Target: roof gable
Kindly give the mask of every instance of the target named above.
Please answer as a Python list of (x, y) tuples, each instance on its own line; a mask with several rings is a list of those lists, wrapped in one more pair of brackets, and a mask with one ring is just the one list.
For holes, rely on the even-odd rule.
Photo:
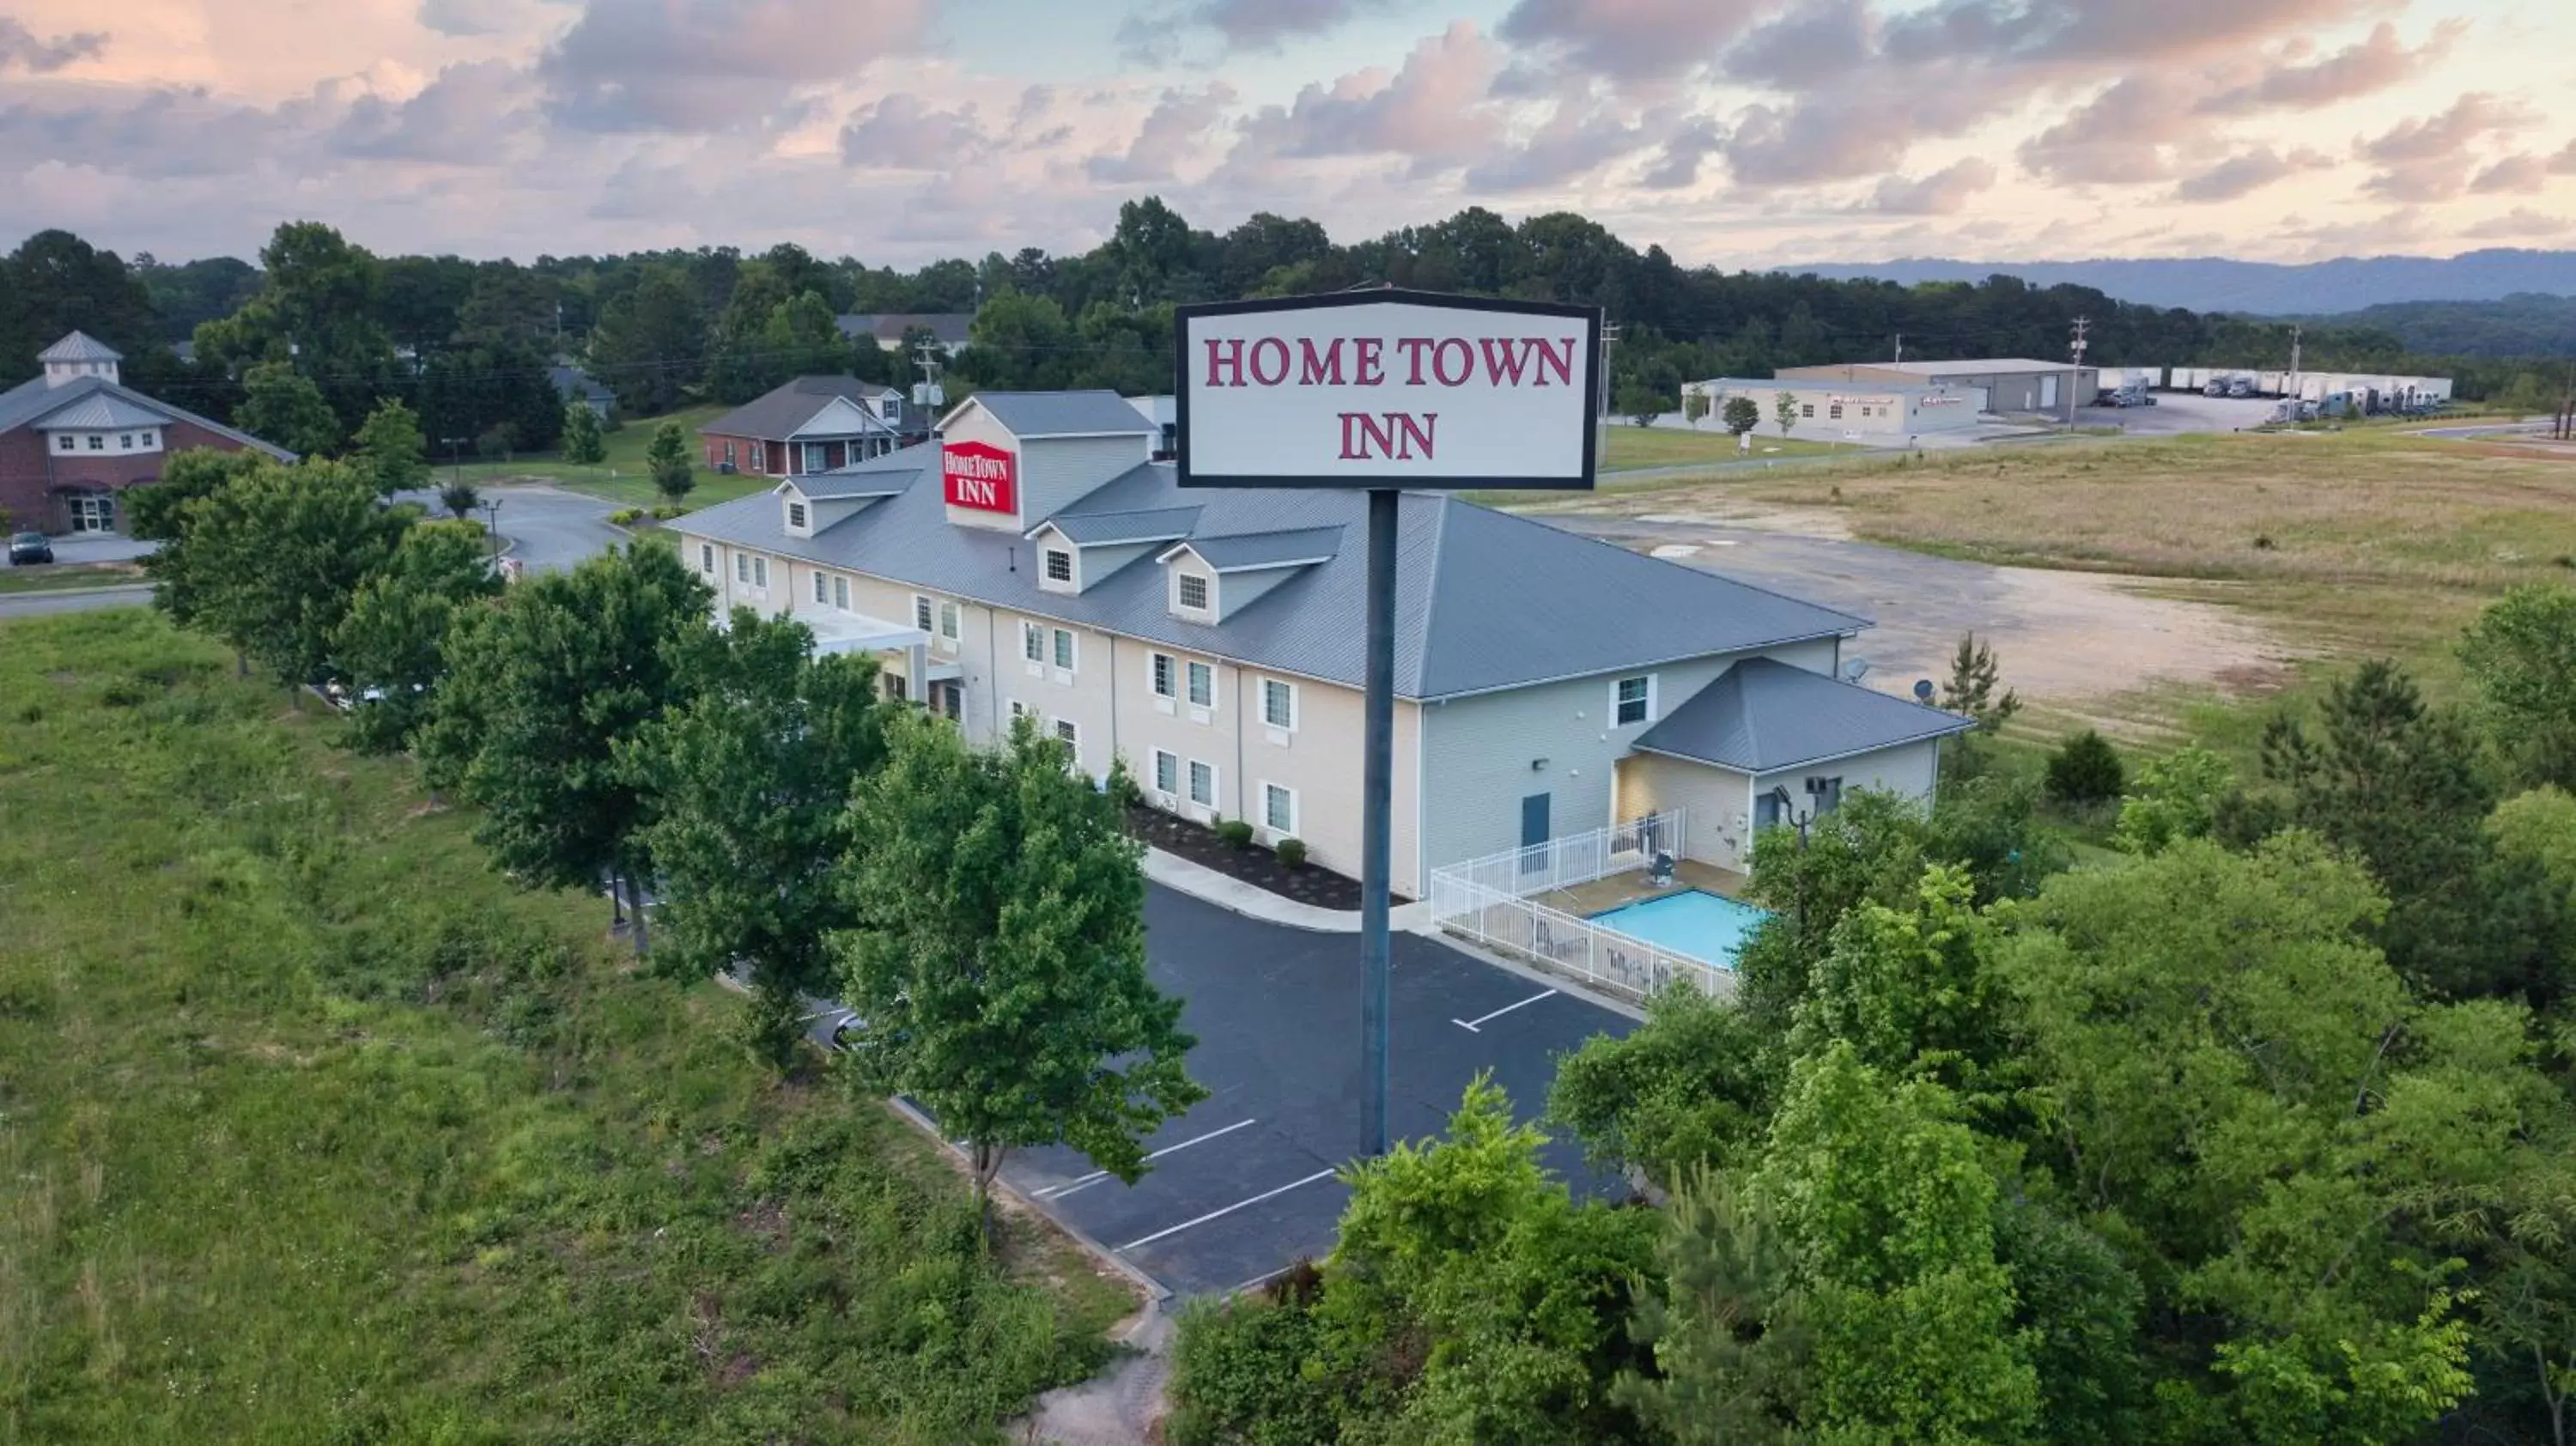
[(1807, 765), (1968, 731), (1974, 721), (1768, 658), (1741, 660), (1641, 735), (1633, 747), (1756, 774)]
[(701, 435), (729, 436), (763, 440), (784, 440), (794, 437), (837, 399), (862, 404), (892, 392), (892, 388), (846, 376), (807, 376), (795, 378), (697, 429)]
[(1021, 441), (1058, 437), (1151, 435), (1156, 429), (1118, 393), (1103, 389), (1059, 392), (977, 392), (941, 421), (944, 432), (966, 408), (979, 408)]
[(100, 341), (79, 330), (74, 330), (39, 353), (37, 359), (41, 363), (113, 362), (122, 360), (122, 354)]

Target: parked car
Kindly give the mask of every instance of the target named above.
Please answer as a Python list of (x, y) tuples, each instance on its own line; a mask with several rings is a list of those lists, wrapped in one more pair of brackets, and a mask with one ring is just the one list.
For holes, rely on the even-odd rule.
[(44, 534), (35, 532), (20, 532), (9, 537), (8, 560), (11, 565), (50, 564), (56, 560), (48, 538)]

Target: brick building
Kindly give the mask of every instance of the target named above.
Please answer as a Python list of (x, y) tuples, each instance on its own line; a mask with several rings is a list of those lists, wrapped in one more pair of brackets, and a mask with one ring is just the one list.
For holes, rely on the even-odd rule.
[(293, 455), (235, 430), (123, 386), (119, 378), (120, 353), (77, 330), (39, 354), (43, 374), (0, 394), (0, 507), (14, 527), (57, 533), (113, 532), (119, 527), (118, 492), (158, 480), (170, 454), (197, 446), (234, 451), (252, 447), (288, 461)]
[(699, 428), (708, 468), (778, 478), (828, 471), (855, 464), (928, 439), (928, 418), (892, 388), (846, 376), (803, 376), (791, 380)]

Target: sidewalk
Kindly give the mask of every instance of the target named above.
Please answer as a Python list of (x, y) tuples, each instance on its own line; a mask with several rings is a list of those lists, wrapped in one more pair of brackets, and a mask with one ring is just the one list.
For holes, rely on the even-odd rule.
[[(1148, 847), (1143, 865), (1146, 878), (1198, 899), (1255, 919), (1316, 932), (1357, 934), (1361, 925), (1358, 911), (1333, 910), (1291, 900), (1174, 854)], [(1429, 931), (1429, 908), (1426, 900), (1394, 907), (1390, 920), (1392, 929), (1420, 933)]]

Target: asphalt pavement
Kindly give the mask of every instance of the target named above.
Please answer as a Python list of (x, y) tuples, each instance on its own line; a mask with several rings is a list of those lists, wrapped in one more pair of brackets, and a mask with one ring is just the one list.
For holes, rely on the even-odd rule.
[[(533, 571), (566, 571), (587, 558), (612, 550), (626, 541), (630, 534), (606, 521), (616, 507), (599, 499), (546, 486), (513, 486), (480, 488), (484, 502), (498, 502), (497, 529), (507, 544), (507, 555)], [(446, 516), (434, 488), (397, 494), (397, 500), (421, 503), (433, 516)]]

